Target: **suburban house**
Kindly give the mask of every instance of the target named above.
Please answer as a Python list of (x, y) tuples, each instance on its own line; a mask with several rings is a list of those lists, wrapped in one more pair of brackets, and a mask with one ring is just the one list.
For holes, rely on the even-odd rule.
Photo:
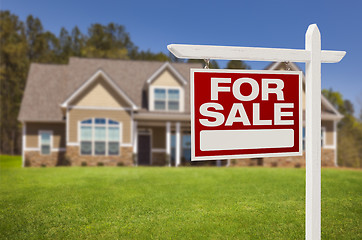
[[(32, 63), (29, 73), (18, 119), (23, 125), (23, 166), (54, 166), (61, 165), (84, 166), (95, 166), (99, 165), (116, 166), (148, 165), (169, 166), (190, 165), (191, 142), (190, 137), (190, 90), (189, 81), (191, 68), (202, 68), (201, 64), (140, 61), (78, 58), (72, 57), (67, 65), (39, 64)], [(322, 166), (336, 166), (337, 131), (335, 127), (342, 116), (323, 96), (321, 100), (322, 112)], [(305, 165), (304, 156), (255, 159), (236, 159), (221, 161), (217, 164), (232, 166), (251, 166), (255, 165), (270, 166), (284, 166), (297, 167)], [(268, 70), (301, 70), (293, 63), (275, 62), (268, 66)], [(214, 160), (207, 164), (215, 164)]]

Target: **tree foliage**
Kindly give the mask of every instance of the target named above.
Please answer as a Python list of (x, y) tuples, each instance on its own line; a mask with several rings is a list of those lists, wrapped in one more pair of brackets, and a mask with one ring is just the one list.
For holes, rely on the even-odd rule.
[(244, 62), (240, 60), (230, 60), (227, 64), (226, 68), (229, 69), (251, 69), (249, 65), (248, 65)]
[[(187, 62), (190, 63), (199, 63), (204, 65), (202, 66), (206, 66), (206, 64), (205, 60), (201, 59), (188, 59)], [(220, 68), (217, 62), (218, 61), (212, 60), (209, 61), (209, 66), (207, 66), (211, 69), (218, 69)]]
[(342, 95), (338, 92), (331, 89), (328, 90), (324, 89), (322, 93), (334, 106), (340, 113), (344, 115), (343, 119), (338, 123), (338, 162), (339, 166), (352, 167), (362, 167), (362, 122), (354, 117), (354, 108), (352, 103), (348, 99), (344, 100)]
[(26, 77), (29, 65), (29, 60), (27, 56), (29, 51), (25, 30), (23, 23), (19, 20), (17, 16), (11, 14), (7, 11), (5, 12), (0, 12), (0, 41), (1, 45), (0, 58), (0, 101), (1, 105), (0, 120), (0, 131), (1, 137), (0, 152), (4, 152), (12, 154), (20, 152), (20, 137), (21, 135), (19, 129), (20, 125), (17, 121), (18, 110), (20, 107)]

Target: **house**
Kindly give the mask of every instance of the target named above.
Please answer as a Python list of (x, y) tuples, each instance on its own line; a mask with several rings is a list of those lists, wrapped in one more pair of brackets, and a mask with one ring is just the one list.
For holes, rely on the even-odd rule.
[[(67, 65), (39, 64), (32, 63), (29, 73), (18, 119), (23, 125), (23, 166), (55, 166), (59, 165), (90, 166), (105, 165), (109, 166), (156, 165), (162, 166), (167, 165), (175, 166), (189, 164), (191, 147), (190, 136), (190, 100), (189, 77), (191, 68), (201, 68), (201, 64), (97, 59), (89, 59), (72, 57)], [(323, 96), (321, 100), (322, 108), (322, 165), (335, 167), (337, 139), (336, 125), (341, 116), (338, 112)], [(230, 160), (217, 163), (230, 165), (299, 166), (305, 165), (304, 157), (281, 157), (277, 158)], [(273, 63), (267, 68), (273, 70), (289, 69), (299, 70), (294, 63)]]

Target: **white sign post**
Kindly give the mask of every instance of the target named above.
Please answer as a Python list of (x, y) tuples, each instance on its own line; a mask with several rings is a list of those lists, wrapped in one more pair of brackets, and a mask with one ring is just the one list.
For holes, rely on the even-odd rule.
[(321, 63), (335, 63), (340, 61), (346, 53), (345, 51), (331, 51), (321, 50), (321, 41), (319, 29), (315, 23), (309, 26), (305, 36), (305, 50), (289, 49), (267, 48), (238, 47), (222, 46), (189, 45), (175, 44), (168, 45), (168, 50), (178, 58), (191, 59), (247, 60), (258, 61), (279, 61), (302, 62), (306, 63), (305, 73), (306, 79), (306, 177), (306, 239), (311, 240), (319, 240), (321, 236), (321, 138)]

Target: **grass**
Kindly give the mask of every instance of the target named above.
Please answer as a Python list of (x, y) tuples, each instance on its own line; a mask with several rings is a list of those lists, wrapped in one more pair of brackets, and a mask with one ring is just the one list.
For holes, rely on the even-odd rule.
[[(305, 169), (253, 168), (158, 168), (95, 167), (15, 168), (22, 162), (17, 158), (3, 157), (1, 158), (0, 181), (0, 239), (304, 239), (305, 197)], [(362, 213), (362, 172), (357, 170), (322, 169), (322, 239), (362, 239), (361, 223)]]
[(21, 157), (17, 156), (0, 155), (0, 169), (5, 168), (21, 168), (22, 164), (22, 160)]

